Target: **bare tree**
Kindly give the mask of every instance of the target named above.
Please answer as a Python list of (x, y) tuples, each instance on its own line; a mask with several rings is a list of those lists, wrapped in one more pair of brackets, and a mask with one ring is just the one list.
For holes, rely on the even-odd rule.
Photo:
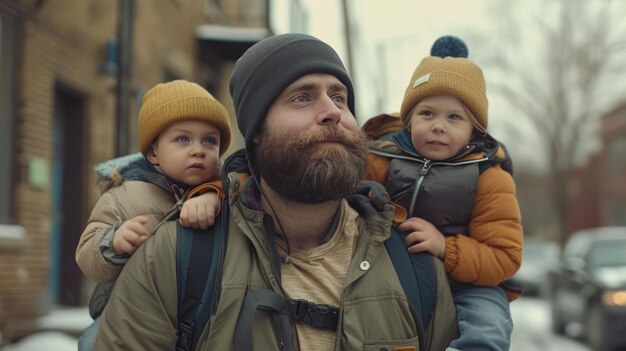
[[(491, 92), (502, 95), (511, 107), (530, 121), (543, 145), (539, 146), (532, 145), (547, 163), (548, 197), (556, 216), (561, 242), (566, 238), (565, 225), (569, 211), (567, 178), (572, 169), (582, 162), (590, 152), (590, 141), (597, 140), (597, 129), (598, 117), (619, 99), (624, 99), (626, 75), (626, 68), (623, 64), (626, 50), (626, 32), (623, 21), (626, 17), (625, 2), (608, 0), (549, 0), (540, 2), (515, 1), (499, 2), (498, 15), (501, 21), (499, 30), (490, 41), (494, 49), (488, 62), (489, 66), (499, 71), (500, 79), (490, 85)], [(529, 4), (542, 6), (535, 14), (525, 19), (520, 15), (527, 12)]]

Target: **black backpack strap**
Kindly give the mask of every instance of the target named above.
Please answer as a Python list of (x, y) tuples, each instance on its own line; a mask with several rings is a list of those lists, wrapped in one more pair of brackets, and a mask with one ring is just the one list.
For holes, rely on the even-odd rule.
[(411, 306), (416, 324), (420, 346), (420, 350), (425, 348), (426, 335), (425, 330), (428, 326), (433, 315), (436, 301), (438, 283), (432, 255), (426, 252), (414, 254), (409, 253), (404, 243), (405, 234), (401, 234), (394, 228), (392, 228), (391, 235), (385, 242), (385, 246), (388, 252), (406, 296)]
[(308, 324), (315, 328), (333, 331), (337, 330), (340, 308), (325, 304), (317, 304), (307, 300), (286, 298), (268, 289), (254, 290), (250, 289), (246, 293), (235, 330), (235, 351), (253, 351), (253, 324), (257, 310), (270, 311), (272, 315), (275, 330), (279, 339), (281, 350), (286, 351), (293, 350), (294, 333), (292, 327), (292, 322), (300, 322)]
[(269, 311), (271, 312), (276, 332), (281, 346), (281, 350), (286, 351), (293, 351), (293, 340), (294, 334), (291, 323), (289, 309), (284, 297), (270, 290), (248, 290), (245, 297), (235, 329), (234, 346), (235, 351), (254, 351), (253, 338), (253, 327), (254, 317), (258, 309)]
[(178, 338), (176, 346), (176, 351), (185, 351), (194, 349), (202, 332), (212, 313), (214, 313), (219, 295), (223, 259), (227, 242), (227, 230), (228, 206), (222, 206), (222, 211), (213, 227), (206, 231), (184, 228), (177, 222), (177, 265), (178, 307)]
[[(185, 254), (189, 253), (188, 259), (185, 265), (177, 265), (178, 277), (183, 279), (178, 282), (179, 294), (178, 317), (178, 338), (176, 348), (177, 351), (191, 350), (191, 346), (193, 341), (194, 321), (196, 313), (201, 302), (207, 277), (208, 277), (210, 268), (203, 255), (212, 255), (209, 244), (213, 233), (204, 233), (188, 228), (184, 228), (177, 221), (177, 257), (182, 259)], [(184, 290), (180, 290), (184, 285)]]

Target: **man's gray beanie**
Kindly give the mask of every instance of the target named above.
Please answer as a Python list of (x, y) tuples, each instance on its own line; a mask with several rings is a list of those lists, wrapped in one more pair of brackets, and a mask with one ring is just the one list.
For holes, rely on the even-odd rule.
[(355, 115), (354, 102), (354, 93), (351, 80), (341, 60), (333, 48), (315, 37), (299, 33), (289, 33), (270, 37), (259, 42), (248, 49), (236, 62), (230, 81), (230, 91), (234, 104), (238, 125), (241, 132), (245, 139), (246, 149), (251, 152), (254, 148), (253, 137), (257, 134), (264, 120), (269, 108), (286, 87), (302, 76), (313, 73), (326, 73), (336, 76), (348, 89), (348, 107)]

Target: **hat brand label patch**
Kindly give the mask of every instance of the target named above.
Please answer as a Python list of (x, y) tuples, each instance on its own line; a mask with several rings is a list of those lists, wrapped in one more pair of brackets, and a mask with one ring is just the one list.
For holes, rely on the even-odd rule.
[(413, 88), (414, 88), (425, 83), (429, 81), (430, 76), (430, 72), (429, 74), (427, 74), (418, 78), (414, 81)]

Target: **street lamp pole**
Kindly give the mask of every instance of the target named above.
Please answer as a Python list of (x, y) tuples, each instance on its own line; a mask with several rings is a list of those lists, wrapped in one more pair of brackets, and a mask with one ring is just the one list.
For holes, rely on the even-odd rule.
[(129, 150), (129, 115), (131, 96), (131, 74), (132, 52), (132, 32), (134, 12), (134, 0), (119, 0), (118, 4), (119, 8), (118, 29), (119, 46), (118, 57), (116, 100), (116, 125), (117, 133), (116, 156), (122, 156), (128, 154)]

